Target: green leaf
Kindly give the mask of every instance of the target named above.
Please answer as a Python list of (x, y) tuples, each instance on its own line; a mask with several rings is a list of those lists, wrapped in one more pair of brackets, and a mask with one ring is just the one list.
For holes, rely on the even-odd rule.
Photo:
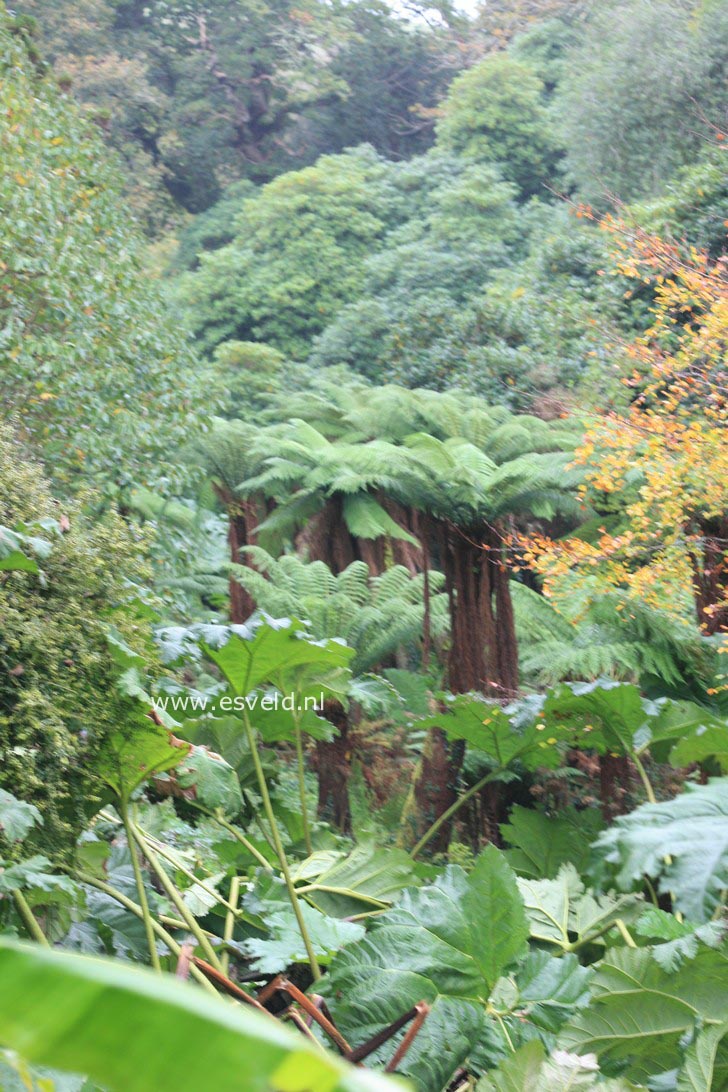
[(502, 972), (526, 952), (527, 926), (514, 875), (497, 849), (491, 846), (482, 854), (468, 876), (457, 866), (449, 866), (433, 883), (414, 891), (406, 891), (398, 905), (374, 921), (366, 938), (344, 949), (335, 959), (328, 975), (318, 986), (328, 999), (338, 1026), (355, 1043), (361, 1042), (423, 1000), (432, 1008), (399, 1071), (413, 1078), (418, 1088), (439, 1092), (466, 1057), (484, 1030), (485, 1018), (483, 1006)]
[(678, 1067), (681, 1061), (680, 1039), (701, 1020), (724, 1022), (728, 1019), (728, 994), (725, 989), (728, 972), (728, 952), (702, 948), (695, 959), (686, 963), (675, 973), (666, 972), (655, 960), (648, 949), (612, 949), (599, 967), (592, 984), (593, 1003), (577, 1013), (559, 1036), (559, 1045), (577, 1053), (595, 1052), (603, 1065), (619, 1062), (627, 1064), (627, 1077), (637, 1080)]
[(74, 897), (77, 891), (77, 887), (68, 877), (54, 873), (52, 863), (45, 857), (41, 855), (34, 856), (0, 869), (0, 892), (9, 892), (20, 889), (27, 890), (36, 890), (51, 893), (58, 891)]
[(713, 757), (723, 766), (728, 760), (728, 725), (723, 718), (717, 717), (704, 707), (689, 701), (672, 701), (666, 698), (646, 704), (651, 713), (641, 733), (644, 748), (648, 747), (656, 761), (669, 761), (673, 766), (681, 767)]
[(401, 699), (392, 683), (385, 678), (374, 674), (358, 675), (351, 680), (348, 690), (348, 700), (357, 703), (368, 716), (385, 716), (396, 710)]
[(383, 507), (372, 497), (363, 492), (344, 496), (342, 511), (343, 518), (350, 533), (356, 538), (375, 539), (383, 536), (408, 542), (415, 546), (419, 546), (418, 540), (393, 520)]
[(688, 701), (674, 701), (665, 697), (652, 702), (642, 697), (637, 686), (608, 679), (599, 679), (592, 683), (565, 683), (551, 691), (544, 705), (545, 725), (549, 731), (561, 727), (571, 731), (571, 742), (575, 745), (592, 748), (600, 752), (611, 751), (621, 754), (641, 754), (649, 750), (657, 761), (669, 761), (675, 766), (680, 767), (712, 757), (724, 766), (728, 761), (728, 725), (698, 704)]
[(598, 941), (619, 917), (630, 921), (643, 905), (638, 895), (594, 895), (585, 888), (572, 864), (564, 864), (555, 879), (535, 881), (519, 878), (518, 887), (523, 898), (530, 929), (530, 935), (539, 942), (553, 945), (567, 951)]
[(617, 881), (626, 890), (645, 875), (658, 878), (660, 890), (673, 895), (673, 905), (688, 918), (699, 923), (708, 921), (721, 902), (723, 892), (728, 886), (728, 778), (718, 778), (701, 785), (687, 783), (684, 792), (675, 799), (657, 804), (645, 804), (629, 814), (618, 818), (609, 830), (604, 832), (595, 843), (595, 849), (618, 868)]
[(0, 789), (0, 832), (8, 843), (22, 842), (35, 825), (42, 825), (43, 821), (41, 814), (37, 807), (19, 799), (7, 791)]
[(136, 788), (156, 774), (165, 772), (179, 763), (187, 753), (189, 745), (175, 738), (168, 729), (154, 723), (144, 715), (130, 716), (128, 726), (110, 735), (97, 760), (96, 772), (122, 802), (128, 801)]
[(528, 924), (514, 874), (499, 851), (490, 844), (480, 856), (468, 878), (468, 892), (463, 901), (463, 912), (469, 917), (472, 941), (476, 949), (476, 962), (485, 981), (492, 988), (500, 975), (524, 949), (528, 934)]
[(727, 1074), (728, 1059), (724, 1058), (721, 1067), (723, 1079), (718, 1079), (716, 1071), (719, 1065), (719, 1050), (723, 1041), (728, 1034), (728, 1022), (701, 1029), (688, 1049), (677, 1081), (677, 1092), (704, 1092), (713, 1088), (724, 1088)]
[(579, 873), (586, 867), (590, 851), (590, 846), (604, 825), (599, 810), (594, 808), (578, 811), (572, 807), (567, 808), (552, 817), (532, 808), (515, 805), (510, 812), (508, 823), (501, 824), (500, 831), (505, 841), (513, 848), (506, 850), (505, 855), (508, 862), (518, 874), (530, 879), (554, 878), (564, 863), (571, 862)]
[(143, 668), (145, 664), (144, 658), (129, 646), (121, 634), (115, 626), (109, 626), (106, 635), (109, 648), (114, 660), (121, 668), (126, 669), (132, 667)]
[(306, 879), (306, 898), (323, 912), (336, 917), (349, 917), (369, 911), (388, 908), (406, 887), (414, 887), (418, 882), (414, 874), (412, 860), (405, 851), (397, 849), (383, 849), (370, 844), (356, 846), (349, 855), (332, 863), (328, 855), (322, 862), (323, 867), (312, 866), (315, 856), (304, 861), (293, 871), (294, 882)]
[[(280, 906), (272, 910), (264, 904), (262, 917), (270, 935), (269, 939), (249, 939), (244, 944), (244, 950), (252, 958), (254, 970), (272, 974), (280, 973), (293, 963), (308, 963), (308, 957), (301, 939), (301, 933), (292, 909), (281, 902)], [(361, 939), (365, 931), (362, 925), (326, 916), (304, 902), (300, 907), (313, 946), (320, 964), (328, 964), (337, 952), (345, 946)]]
[(50, 1065), (73, 1072), (83, 1072), (114, 1092), (150, 1092), (164, 1088), (195, 1092), (208, 1087), (223, 1092), (307, 1092), (375, 1092), (393, 1087), (387, 1079), (353, 1069), (333, 1056), (310, 1046), (302, 1037), (249, 1009), (233, 1008), (170, 976), (160, 976), (116, 962), (40, 949), (0, 940), (0, 1039), (31, 1062)]
[(538, 766), (555, 767), (560, 763), (560, 755), (555, 745), (564, 734), (563, 730), (555, 728), (546, 733), (541, 723), (530, 723), (521, 729), (517, 728), (507, 714), (495, 703), (486, 701), (477, 694), (445, 695), (443, 712), (414, 721), (417, 728), (440, 728), (453, 740), (466, 740), (469, 745), (487, 754), (500, 770), (515, 762), (521, 763), (531, 770)]
[(171, 780), (180, 788), (180, 795), (197, 803), (206, 809), (213, 811), (221, 810), (227, 817), (233, 817), (241, 811), (243, 804), (240, 786), (236, 772), (223, 757), (204, 746), (189, 745), (187, 753), (177, 765)]
[(665, 971), (676, 971), (684, 961), (695, 958), (701, 944), (716, 948), (720, 946), (726, 932), (726, 925), (722, 922), (710, 922), (700, 925), (674, 916), (653, 906), (648, 906), (634, 924), (635, 934), (653, 940), (662, 939), (664, 943), (654, 945), (651, 950), (655, 959)]
[(600, 752), (615, 751), (621, 754), (630, 752), (634, 747), (635, 732), (646, 722), (647, 714), (639, 689), (635, 685), (600, 679), (592, 683), (579, 683), (563, 684), (550, 692), (543, 708), (546, 727), (550, 731), (556, 726), (567, 728), (571, 733), (571, 744), (592, 748)]
[(530, 1022), (542, 1030), (556, 1032), (574, 1010), (587, 1002), (589, 998), (589, 984), (593, 974), (592, 969), (581, 966), (576, 955), (570, 953), (557, 958), (545, 950), (533, 949), (529, 953), (524, 963), (513, 978), (518, 997), (511, 1000), (509, 1007), (518, 1011), (520, 1017), (527, 1016)]
[(29, 557), (19, 550), (14, 550), (4, 555), (0, 560), (0, 571), (21, 571), (35, 574), (39, 572), (39, 567), (36, 561)]
[(605, 1092), (629, 1092), (637, 1087), (624, 1080), (599, 1080), (599, 1065), (592, 1055), (583, 1057), (557, 1050), (549, 1058), (541, 1041), (535, 1040), (519, 1048), (515, 1053), (500, 1064), (496, 1070), (483, 1077), (476, 1086), (476, 1092), (567, 1092), (596, 1089)]
[(728, 773), (728, 723), (724, 720), (704, 717), (691, 733), (682, 738), (672, 748), (669, 754), (669, 761), (676, 768), (683, 768), (693, 763), (702, 763), (711, 758), (715, 760), (722, 772)]
[(542, 1089), (540, 1084), (545, 1056), (545, 1049), (541, 1041), (535, 1040), (522, 1047), (498, 1066), (496, 1070), (481, 1078), (476, 1087), (476, 1092), (527, 1092), (531, 1089)]
[(318, 668), (323, 672), (346, 667), (354, 653), (352, 649), (333, 639), (316, 641), (307, 634), (301, 623), (287, 619), (274, 619), (260, 615), (245, 625), (222, 626), (216, 624), (192, 628), (202, 642), (205, 653), (219, 667), (236, 695), (243, 696), (265, 683), (276, 683), (278, 676), (292, 668), (305, 665)]
[[(248, 698), (270, 699), (269, 702), (259, 699), (250, 715), (251, 721), (264, 742), (271, 743), (290, 741), (295, 738), (295, 720), (289, 704), (290, 692), (283, 695), (278, 691), (269, 692), (265, 694), (257, 691)], [(302, 733), (318, 740), (328, 740), (334, 736), (334, 727), (330, 722), (311, 708), (304, 708), (303, 695), (297, 695), (298, 710), (297, 714), (299, 726)], [(316, 698), (318, 705), (318, 694)]]
[(430, 680), (420, 673), (394, 668), (384, 669), (382, 674), (394, 687), (404, 707), (405, 712), (409, 713), (410, 717), (426, 717), (430, 711), (431, 691), (432, 685)]

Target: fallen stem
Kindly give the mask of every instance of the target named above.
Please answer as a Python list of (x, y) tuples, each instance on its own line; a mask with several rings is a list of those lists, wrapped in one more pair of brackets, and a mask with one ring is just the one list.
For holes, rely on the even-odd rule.
[[(137, 827), (147, 843), (162, 857), (171, 864), (189, 880), (199, 887), (229, 911), (233, 909), (226, 899), (184, 865), (161, 843), (141, 828)], [(232, 911), (236, 914), (240, 911)]]

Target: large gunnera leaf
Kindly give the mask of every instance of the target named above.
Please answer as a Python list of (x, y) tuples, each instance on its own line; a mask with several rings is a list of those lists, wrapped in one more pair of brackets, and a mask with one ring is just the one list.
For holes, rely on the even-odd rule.
[(599, 1065), (593, 1055), (581, 1056), (558, 1050), (548, 1057), (542, 1043), (534, 1040), (519, 1049), (494, 1070), (482, 1078), (476, 1086), (476, 1092), (578, 1092), (595, 1089), (599, 1092), (630, 1092), (637, 1087), (624, 1079), (601, 1081), (599, 1073)]
[(603, 1068), (616, 1064), (634, 1081), (643, 1082), (649, 1077), (678, 1068), (682, 1062), (684, 1045), (691, 1035), (703, 1026), (724, 1023), (728, 1020), (728, 949), (718, 950), (703, 947), (692, 961), (686, 962), (675, 972), (666, 971), (647, 949), (613, 949), (600, 966), (592, 982), (592, 1002), (576, 1014), (560, 1035), (559, 1046), (576, 1054), (596, 1053)]
[(728, 887), (728, 778), (711, 779), (706, 785), (687, 784), (684, 793), (675, 799), (657, 804), (647, 804), (616, 820), (612, 827), (601, 835), (595, 844), (608, 861), (618, 866), (617, 881), (627, 889), (645, 874), (658, 879), (659, 890), (672, 895), (673, 907), (698, 924), (709, 921), (722, 899), (722, 894)]
[[(330, 973), (317, 987), (327, 998), (338, 1026), (354, 1045), (359, 1045), (423, 1000), (432, 1008), (398, 1071), (412, 1078), (420, 1092), (440, 1092), (459, 1065), (465, 1061), (485, 1028), (484, 1004), (504, 970), (525, 954), (528, 926), (513, 872), (495, 847), (489, 847), (480, 857), (470, 875), (454, 865), (447, 868), (432, 885), (405, 892), (399, 904), (374, 922), (366, 938), (344, 949), (333, 962)], [(392, 1056), (397, 1038), (384, 1047), (380, 1059)]]
[(519, 877), (518, 886), (523, 898), (532, 938), (541, 944), (552, 945), (566, 952), (577, 950), (587, 944), (602, 943), (605, 933), (614, 926), (617, 919), (631, 920), (641, 911), (641, 897), (634, 895), (595, 895), (585, 887), (572, 864), (564, 864), (553, 880), (527, 880)]
[(590, 852), (590, 845), (604, 825), (599, 811), (595, 807), (579, 811), (571, 806), (552, 816), (531, 808), (515, 805), (511, 810), (508, 823), (500, 825), (501, 834), (510, 847), (505, 854), (510, 865), (519, 875), (528, 879), (553, 879), (563, 864), (570, 862), (579, 873), (586, 866)]

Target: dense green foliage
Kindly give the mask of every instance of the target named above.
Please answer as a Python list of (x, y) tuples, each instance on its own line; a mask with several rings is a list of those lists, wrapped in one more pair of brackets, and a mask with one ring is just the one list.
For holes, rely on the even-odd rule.
[(116, 689), (118, 670), (108, 642), (109, 626), (113, 626), (119, 637), (146, 652), (150, 644), (146, 621), (141, 617), (131, 580), (142, 581), (149, 575), (142, 559), (143, 543), (116, 515), (109, 514), (102, 520), (92, 520), (77, 503), (55, 501), (38, 465), (25, 461), (21, 449), (3, 432), (0, 436), (0, 525), (31, 534), (27, 552), (38, 570), (1, 573), (2, 629), (0, 636), (0, 738), (3, 744), (0, 786), (41, 808), (44, 818), (44, 842), (59, 849), (79, 833), (98, 804), (101, 787), (93, 765), (110, 734), (128, 721), (136, 704)]
[(528, 67), (510, 59), (506, 53), (485, 60), (458, 77), (452, 84), (443, 108), (443, 116), (438, 125), (439, 141), (443, 147), (466, 157), (499, 164), (506, 179), (515, 183), (524, 196), (537, 193), (552, 174), (555, 148), (549, 130), (547, 116), (541, 100), (543, 85)]
[(282, 175), (243, 203), (235, 223), (235, 237), (229, 245), (202, 259), (201, 269), (182, 286), (182, 302), (200, 317), (195, 323), (202, 345), (212, 347), (228, 339), (268, 342), (284, 353), (299, 357), (305, 350), (308, 338), (320, 331), (337, 308), (357, 294), (361, 285), (363, 263), (395, 216), (397, 192), (388, 180), (388, 165), (372, 152), (365, 150), (336, 157), (323, 157), (315, 166)]
[(142, 274), (139, 238), (121, 200), (118, 170), (95, 130), (48, 76), (42, 75), (25, 44), (22, 27), (0, 12), (0, 111), (4, 119), (0, 137), (1, 274), (0, 349), (9, 361), (0, 376), (0, 394), (7, 412), (17, 415), (25, 438), (66, 485), (80, 476), (116, 491), (142, 476), (147, 480), (178, 474), (169, 459), (172, 446), (182, 441), (182, 423), (196, 407), (190, 350), (178, 334), (158, 291)]
[(610, 3), (595, 7), (585, 38), (571, 57), (569, 76), (563, 81), (563, 126), (568, 168), (584, 197), (602, 204), (614, 197), (624, 200), (656, 195), (678, 168), (692, 162), (697, 150), (725, 124), (726, 48), (728, 41), (728, 19), (724, 4), (712, 2), (694, 4), (676, 0), (660, 0), (656, 4)]
[(155, 234), (179, 218), (180, 208), (198, 213), (216, 202), (227, 186), (244, 177), (261, 182), (284, 170), (310, 162), (319, 150), (336, 151), (365, 140), (386, 154), (403, 156), (430, 142), (432, 126), (429, 115), (457, 62), (457, 47), (446, 27), (436, 31), (412, 28), (378, 0), (352, 4), (309, 2), (238, 3), (216, 0), (199, 8), (185, 2), (142, 4), (110, 0), (64, 1), (49, 8), (42, 0), (24, 0), (18, 10), (37, 19), (40, 44), (60, 79), (104, 129), (125, 163), (125, 191), (148, 230)]
[(0, 16), (0, 389), (9, 414), (0, 427), (0, 1088), (12, 1092), (168, 1092), (206, 1087), (305, 1092), (391, 1088), (390, 1072), (416, 1092), (721, 1092), (728, 1084), (728, 697), (728, 536), (725, 5), (713, 0), (491, 0), (469, 15), (450, 8), (393, 10), (378, 0), (205, 0), (28, 0)]

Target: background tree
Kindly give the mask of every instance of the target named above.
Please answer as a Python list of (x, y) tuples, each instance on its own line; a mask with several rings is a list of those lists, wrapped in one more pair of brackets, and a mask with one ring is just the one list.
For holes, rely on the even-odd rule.
[(558, 149), (542, 100), (543, 84), (531, 70), (504, 54), (486, 58), (454, 80), (442, 105), (437, 129), (439, 146), (480, 161), (498, 164), (505, 178), (515, 183), (524, 197), (541, 192), (545, 183), (553, 177)]
[(0, 285), (0, 349), (9, 363), (0, 373), (0, 393), (7, 410), (21, 421), (23, 438), (49, 463), (57, 480), (69, 484), (81, 474), (114, 493), (129, 484), (132, 477), (180, 479), (173, 452), (194, 409), (193, 355), (177, 330), (157, 288), (143, 276), (140, 258), (141, 244), (120, 196), (118, 169), (108, 157), (95, 128), (58, 89), (52, 77), (38, 72), (25, 32), (0, 13), (0, 106), (5, 122), (0, 133), (0, 197), (4, 212), (0, 229)]
[(334, 312), (360, 291), (365, 257), (379, 246), (387, 226), (396, 216), (402, 197), (393, 183), (391, 166), (366, 147), (340, 156), (323, 157), (315, 166), (289, 173), (263, 187), (254, 197), (243, 201), (235, 223), (235, 237), (230, 244), (202, 258), (200, 269), (182, 280), (179, 299), (188, 310), (200, 344), (210, 349), (223, 340), (264, 341), (291, 357), (305, 356), (309, 339), (319, 331)]
[[(519, 687), (516, 634), (510, 588), (508, 537), (519, 520), (552, 520), (558, 512), (579, 519), (580, 510), (573, 493), (577, 477), (565, 471), (576, 438), (562, 425), (485, 406), (479, 399), (386, 387), (365, 392), (334, 391), (328, 403), (301, 397), (301, 411), (309, 417), (263, 428), (247, 442), (238, 462), (257, 463), (258, 471), (234, 489), (231, 503), (273, 510), (254, 531), (293, 544), (311, 560), (322, 560), (337, 574), (356, 560), (365, 561), (374, 574), (383, 572), (390, 556), (424, 573), (434, 566), (444, 573), (450, 611), (450, 646), (446, 660), (446, 684), (456, 693), (478, 690), (495, 696), (512, 697)], [(449, 754), (443, 734), (433, 731), (426, 775), (420, 779), (412, 830), (420, 832), (452, 803), (464, 749), (455, 746)]]
[(651, 328), (626, 348), (634, 369), (624, 380), (633, 397), (624, 413), (611, 412), (595, 419), (576, 457), (586, 469), (585, 498), (614, 517), (594, 541), (568, 539), (561, 545), (546, 545), (544, 568), (552, 573), (582, 566), (600, 569), (607, 587), (623, 589), (650, 605), (679, 611), (686, 589), (691, 589), (697, 621), (706, 634), (725, 632), (728, 622), (726, 549), (728, 544), (725, 425), (726, 421), (725, 363), (728, 340), (725, 261), (666, 242), (635, 227), (608, 217), (603, 224), (619, 246), (619, 272), (636, 283), (650, 282), (654, 296)]
[(331, 71), (347, 85), (345, 93), (320, 107), (307, 110), (304, 115), (307, 142), (322, 152), (338, 151), (363, 143), (370, 144), (381, 154), (397, 161), (424, 152), (433, 142), (437, 106), (453, 76), (468, 61), (470, 36), (465, 21), (449, 18), (446, 24), (429, 23), (422, 19), (395, 18), (391, 8), (380, 0), (361, 0), (346, 6), (346, 17), (350, 28), (347, 40), (331, 59)]
[(462, 65), (466, 54), (457, 34), (444, 23), (436, 27), (406, 20), (378, 1), (328, 5), (315, 0), (296, 5), (284, 0), (261, 4), (211, 0), (202, 5), (180, 0), (147, 4), (117, 0), (86, 0), (82, 3), (23, 0), (20, 11), (37, 18), (43, 49), (59, 75), (107, 133), (109, 141), (125, 160), (127, 192), (148, 231), (158, 235), (179, 223), (181, 209), (198, 214), (219, 200), (228, 186), (243, 178), (264, 183), (282, 171), (303, 166), (322, 152), (337, 152), (366, 140), (383, 153), (402, 158), (426, 147), (432, 142), (433, 109), (453, 71)]
[(620, 1), (591, 7), (584, 41), (569, 54), (569, 77), (565, 82), (558, 110), (562, 120), (560, 128), (567, 149), (566, 166), (582, 197), (604, 208), (615, 197), (623, 201), (654, 195), (670, 176), (693, 159), (699, 147), (717, 129), (725, 129), (726, 56), (728, 52), (728, 17), (723, 3), (696, 4), (685, 0), (661, 0), (653, 4)]

